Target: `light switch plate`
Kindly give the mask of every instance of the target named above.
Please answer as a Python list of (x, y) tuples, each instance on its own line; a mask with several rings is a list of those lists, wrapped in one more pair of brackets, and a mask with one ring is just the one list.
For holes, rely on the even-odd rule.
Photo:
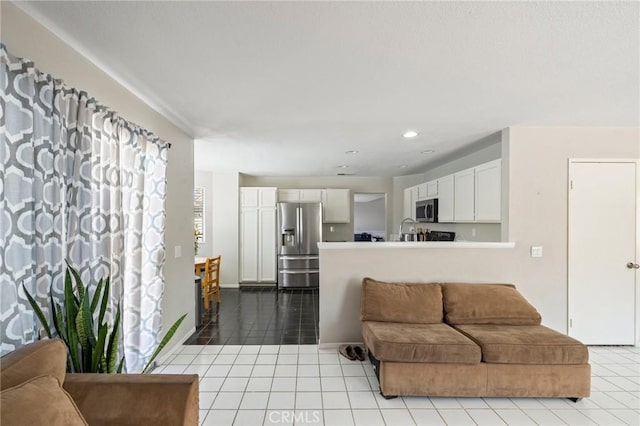
[(542, 257), (543, 255), (543, 247), (541, 246), (531, 246), (530, 253), (531, 253), (531, 257)]
[(174, 247), (174, 257), (176, 258), (180, 258), (182, 255), (182, 247), (179, 245)]

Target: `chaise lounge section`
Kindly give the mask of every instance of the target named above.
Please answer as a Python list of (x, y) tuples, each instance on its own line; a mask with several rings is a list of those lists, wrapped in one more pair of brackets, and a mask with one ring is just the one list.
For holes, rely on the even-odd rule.
[(541, 325), (541, 316), (511, 284), (430, 283), (388, 283), (365, 278), (362, 285), (361, 316), (364, 341), (379, 380), (381, 394), (386, 397), (402, 395), (417, 395), (463, 397), (564, 397), (576, 400), (589, 396), (591, 375), (587, 347), (578, 341)]

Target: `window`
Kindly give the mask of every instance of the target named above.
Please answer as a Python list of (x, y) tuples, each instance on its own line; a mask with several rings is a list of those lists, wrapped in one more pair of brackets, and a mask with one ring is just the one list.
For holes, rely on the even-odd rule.
[(194, 187), (194, 233), (197, 239), (198, 243), (205, 243), (205, 221), (204, 214), (205, 192), (203, 187)]

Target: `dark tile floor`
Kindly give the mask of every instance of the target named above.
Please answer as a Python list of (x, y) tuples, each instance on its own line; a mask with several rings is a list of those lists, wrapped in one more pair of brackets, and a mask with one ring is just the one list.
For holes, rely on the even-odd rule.
[(214, 304), (209, 313), (205, 313), (204, 326), (186, 340), (185, 344), (233, 345), (240, 344), (250, 345), (317, 344), (318, 340), (319, 304), (318, 289), (277, 291), (275, 288), (261, 287), (234, 289), (225, 288), (221, 289), (221, 302), (218, 307)]

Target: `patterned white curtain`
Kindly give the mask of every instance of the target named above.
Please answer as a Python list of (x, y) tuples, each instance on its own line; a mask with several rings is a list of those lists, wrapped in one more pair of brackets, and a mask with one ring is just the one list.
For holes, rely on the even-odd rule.
[(128, 122), (84, 93), (67, 87), (60, 81), (38, 71), (32, 63), (10, 55), (0, 43), (0, 288), (1, 350), (3, 354), (37, 339), (36, 321), (21, 288), (22, 282), (43, 307), (49, 305), (49, 288), (53, 288), (54, 298), (62, 296), (66, 260), (80, 271), (83, 280), (93, 282), (110, 275), (112, 281), (111, 312), (121, 302), (123, 347), (128, 372), (139, 372), (160, 342), (165, 252), (164, 246), (167, 144), (145, 130)]

